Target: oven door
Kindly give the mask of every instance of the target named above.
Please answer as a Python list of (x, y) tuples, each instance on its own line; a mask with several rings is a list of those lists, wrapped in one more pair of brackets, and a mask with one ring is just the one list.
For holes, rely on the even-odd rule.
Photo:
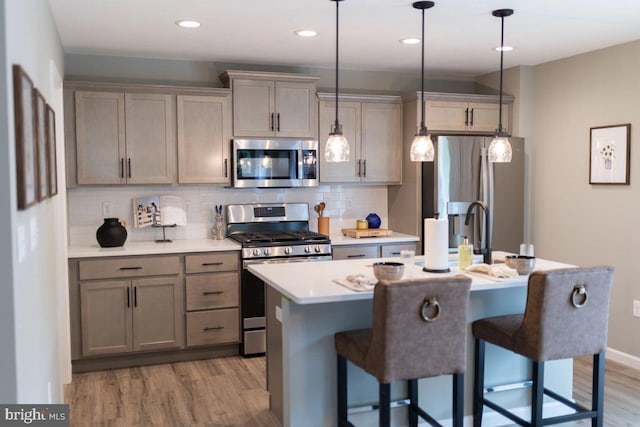
[(254, 260), (244, 260), (241, 276), (241, 307), (242, 329), (243, 333), (241, 351), (244, 356), (265, 354), (266, 348), (266, 333), (265, 329), (266, 325), (265, 310), (265, 283), (260, 279), (248, 271), (248, 266), (252, 264), (279, 263), (302, 262), (329, 261), (332, 259), (330, 254), (325, 256), (299, 257), (264, 259)]

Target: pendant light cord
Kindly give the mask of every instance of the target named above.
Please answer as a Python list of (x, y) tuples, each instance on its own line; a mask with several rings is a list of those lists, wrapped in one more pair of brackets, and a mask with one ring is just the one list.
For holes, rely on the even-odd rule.
[(335, 104), (335, 117), (334, 132), (337, 132), (340, 126), (338, 118), (339, 117), (338, 100), (339, 76), (338, 69), (339, 61), (339, 57), (338, 53), (339, 45), (339, 2), (342, 0), (335, 0), (336, 4), (336, 64), (335, 79), (336, 83)]
[(424, 88), (424, 68), (425, 44), (424, 40), (425, 36), (425, 9), (422, 9), (422, 34), (421, 43), (422, 47), (421, 60), (421, 103), (422, 107), (421, 118), (421, 124), (420, 131), (426, 135), (424, 131), (426, 127), (425, 124), (425, 111)]
[(501, 32), (500, 55), (500, 81), (499, 104), (499, 127), (498, 132), (499, 136), (503, 133), (502, 120), (502, 113), (503, 91), (503, 66), (504, 44), (504, 16), (501, 16)]

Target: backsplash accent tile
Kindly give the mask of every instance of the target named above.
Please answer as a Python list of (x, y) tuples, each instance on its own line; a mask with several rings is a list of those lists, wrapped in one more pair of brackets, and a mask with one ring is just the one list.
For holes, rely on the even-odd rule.
[(324, 215), (331, 218), (331, 234), (338, 234), (342, 228), (355, 228), (355, 219), (364, 219), (369, 213), (374, 212), (381, 216), (383, 229), (388, 226), (387, 186), (335, 185), (321, 185), (317, 187), (302, 189), (235, 189), (212, 186), (129, 186), (107, 187), (80, 187), (68, 189), (69, 237), (69, 245), (85, 245), (96, 244), (95, 231), (103, 223), (102, 202), (110, 202), (113, 206), (113, 216), (127, 221), (128, 241), (148, 241), (162, 238), (162, 230), (154, 228), (134, 228), (132, 198), (148, 195), (175, 195), (183, 198), (187, 212), (187, 226), (166, 229), (167, 238), (176, 240), (210, 238), (215, 215), (214, 205), (219, 204), (264, 202), (262, 203), (305, 202), (309, 204), (310, 214), (310, 229), (317, 232), (317, 216), (312, 207), (323, 200), (327, 205)]

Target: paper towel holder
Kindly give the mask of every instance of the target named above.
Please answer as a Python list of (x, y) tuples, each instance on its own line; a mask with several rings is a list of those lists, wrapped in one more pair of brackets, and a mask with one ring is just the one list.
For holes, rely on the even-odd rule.
[[(426, 266), (422, 268), (424, 272), (435, 273), (448, 273), (451, 271), (448, 267), (444, 269), (435, 269), (427, 268)], [(439, 212), (435, 211), (437, 212), (434, 212), (434, 219), (439, 219)]]

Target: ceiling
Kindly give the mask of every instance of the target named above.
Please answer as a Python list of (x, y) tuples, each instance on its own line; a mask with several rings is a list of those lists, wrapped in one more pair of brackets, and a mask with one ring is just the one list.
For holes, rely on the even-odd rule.
[[(219, 62), (295, 66), (318, 68), (335, 68), (335, 3), (326, 0), (49, 0), (65, 52), (74, 53)], [(505, 43), (516, 49), (505, 54), (505, 68), (520, 65), (534, 65), (634, 40), (640, 39), (640, 0), (614, 0), (605, 4), (600, 0), (435, 0), (435, 7), (426, 11), (426, 72), (439, 76), (473, 76), (499, 70), (499, 55), (494, 49), (500, 42), (500, 19), (490, 15), (493, 9), (512, 8), (515, 14), (505, 19)], [(340, 3), (340, 69), (419, 73), (420, 65), (420, 45), (402, 45), (398, 40), (409, 37), (420, 37), (421, 16), (409, 0), (345, 0)], [(203, 23), (199, 29), (187, 30), (174, 25), (179, 19), (193, 19)], [(313, 29), (319, 33), (317, 37), (304, 39), (293, 34), (298, 29)]]

